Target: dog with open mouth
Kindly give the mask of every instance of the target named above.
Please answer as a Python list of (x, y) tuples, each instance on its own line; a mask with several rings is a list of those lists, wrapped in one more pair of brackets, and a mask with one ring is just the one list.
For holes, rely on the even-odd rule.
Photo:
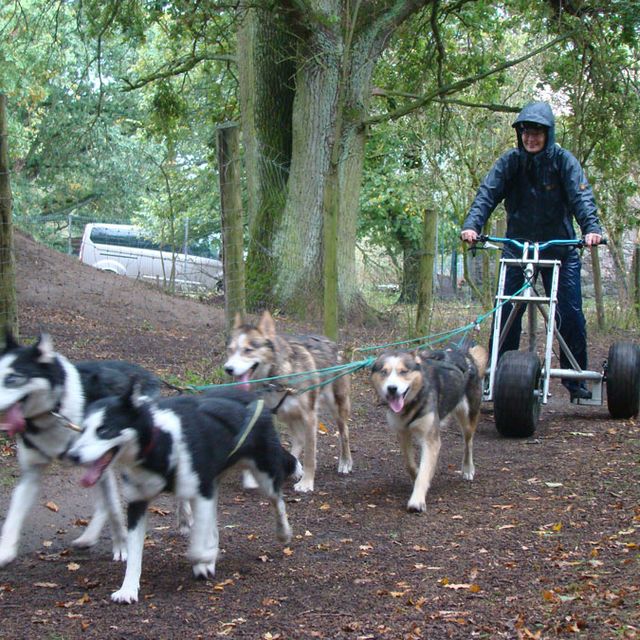
[[(376, 359), (371, 372), (371, 383), (381, 401), (387, 406), (387, 421), (389, 426), (396, 431), (405, 464), (414, 483), (412, 492), (407, 505), (408, 512), (426, 512), (426, 497), (435, 472), (441, 446), (440, 426), (450, 417), (454, 417), (461, 428), (464, 442), (464, 452), (462, 466), (462, 477), (466, 480), (473, 480), (475, 472), (473, 457), (473, 439), (479, 419), (483, 381), (487, 360), (487, 352), (482, 346), (454, 348), (437, 351), (427, 350), (416, 353), (398, 350), (384, 352)], [(414, 442), (419, 445), (419, 462), (416, 466)]]
[(237, 389), (219, 389), (200, 395), (153, 399), (144, 395), (135, 382), (126, 393), (96, 402), (89, 407), (84, 423), (84, 431), (66, 454), (72, 461), (85, 467), (81, 482), (85, 487), (97, 483), (105, 472), (115, 467), (121, 473), (124, 497), (127, 503), (128, 534), (127, 539), (127, 566), (122, 586), (110, 596), (116, 603), (132, 603), (138, 600), (147, 511), (150, 502), (163, 491), (173, 492), (179, 500), (190, 501), (193, 517), (188, 555), (195, 576), (201, 578), (214, 577), (219, 549), (217, 510), (219, 483), (222, 475), (232, 467), (239, 466), (249, 470), (268, 499), (276, 515), (276, 532), (279, 540), (287, 542), (292, 538), (282, 491), (282, 483), (287, 477), (299, 478), (301, 471), (298, 461), (282, 447), (270, 412), (254, 394)]
[[(51, 337), (43, 333), (32, 346), (22, 346), (6, 331), (4, 350), (0, 354), (0, 429), (17, 441), (17, 453), (21, 474), (10, 500), (10, 504), (2, 529), (0, 541), (0, 567), (7, 565), (16, 558), (23, 525), (36, 499), (45, 469), (54, 461), (61, 458), (78, 435), (77, 430), (88, 403), (101, 397), (121, 392), (135, 375), (144, 387), (146, 394), (159, 395), (161, 382), (151, 373), (132, 363), (121, 361), (88, 361), (72, 363), (54, 349)], [(109, 520), (111, 530), (114, 559), (124, 560), (126, 552), (126, 533), (120, 508), (117, 485), (112, 474), (106, 474), (99, 484), (94, 515), (83, 534), (72, 543), (78, 547), (88, 547), (96, 544), (105, 523)]]
[(266, 310), (257, 325), (243, 321), (238, 314), (227, 347), (227, 360), (224, 365), (225, 372), (243, 386), (264, 394), (265, 402), (275, 411), (278, 418), (288, 427), (292, 442), (292, 454), (300, 460), (302, 454), (303, 476), (293, 489), (302, 492), (314, 491), (318, 421), (318, 409), (327, 408), (337, 423), (340, 447), (337, 473), (348, 474), (352, 471), (353, 463), (350, 447), (348, 421), (351, 409), (349, 377), (330, 374), (331, 380), (324, 383), (326, 376), (318, 372), (340, 365), (341, 358), (335, 343), (321, 335), (290, 336), (278, 333), (273, 318)]

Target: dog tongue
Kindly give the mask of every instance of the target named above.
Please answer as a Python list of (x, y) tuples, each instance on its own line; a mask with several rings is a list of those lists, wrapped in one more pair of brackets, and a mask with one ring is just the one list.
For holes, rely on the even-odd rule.
[(404, 396), (394, 396), (393, 398), (389, 399), (388, 403), (390, 407), (395, 413), (399, 413), (403, 409), (404, 405)]
[(250, 390), (250, 386), (249, 382), (250, 378), (250, 374), (251, 373), (247, 372), (243, 374), (235, 377), (235, 381), (239, 383), (244, 383), (242, 384), (238, 384), (238, 388), (245, 390)]
[(26, 422), (20, 404), (16, 403), (7, 410), (4, 414), (0, 416), (0, 430), (7, 431), (10, 436), (14, 437), (17, 433), (24, 432), (26, 428)]
[(110, 450), (87, 468), (80, 481), (82, 486), (87, 487), (91, 487), (96, 484), (111, 461), (113, 454)]

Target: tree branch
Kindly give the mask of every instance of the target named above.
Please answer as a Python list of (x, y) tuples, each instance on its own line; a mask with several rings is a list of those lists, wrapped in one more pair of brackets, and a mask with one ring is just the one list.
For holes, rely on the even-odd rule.
[(507, 61), (490, 70), (486, 71), (439, 88), (405, 106), (388, 113), (370, 117), (362, 121), (361, 126), (377, 124), (381, 122), (396, 120), (414, 111), (439, 98), (458, 92), (475, 83), (485, 78), (517, 65), (533, 57), (554, 46), (560, 42), (570, 37), (573, 33), (573, 31), (557, 37), (553, 40), (527, 54), (516, 59)]
[(215, 60), (223, 62), (235, 62), (235, 56), (231, 55), (215, 54), (203, 54), (186, 56), (167, 64), (163, 65), (153, 73), (131, 81), (127, 78), (120, 78), (127, 86), (121, 90), (124, 92), (129, 92), (140, 88), (155, 81), (187, 73), (195, 67), (201, 62), (207, 60)]

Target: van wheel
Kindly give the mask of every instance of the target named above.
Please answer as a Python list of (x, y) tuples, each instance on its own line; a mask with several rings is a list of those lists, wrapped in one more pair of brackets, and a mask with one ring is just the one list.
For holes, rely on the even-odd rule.
[(640, 407), (640, 348), (632, 343), (624, 342), (618, 342), (611, 345), (608, 354), (605, 373), (608, 409), (612, 418), (625, 419), (638, 415)]
[(502, 355), (496, 369), (496, 377), (494, 385), (494, 415), (496, 427), (499, 433), (506, 437), (530, 437), (535, 431), (539, 417), (542, 394), (540, 390), (541, 382), (541, 365), (538, 357), (533, 353), (526, 351), (508, 351)]

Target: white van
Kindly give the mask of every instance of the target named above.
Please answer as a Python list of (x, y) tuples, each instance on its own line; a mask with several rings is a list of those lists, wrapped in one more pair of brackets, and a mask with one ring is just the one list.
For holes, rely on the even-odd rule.
[(172, 281), (172, 273), (176, 289), (191, 291), (204, 289), (220, 292), (223, 286), (223, 270), (222, 263), (213, 257), (207, 247), (190, 245), (185, 252), (175, 253), (169, 248), (151, 240), (143, 234), (141, 229), (133, 225), (98, 223), (92, 223), (85, 226), (79, 254), (80, 261), (99, 269), (163, 285), (170, 285)]

